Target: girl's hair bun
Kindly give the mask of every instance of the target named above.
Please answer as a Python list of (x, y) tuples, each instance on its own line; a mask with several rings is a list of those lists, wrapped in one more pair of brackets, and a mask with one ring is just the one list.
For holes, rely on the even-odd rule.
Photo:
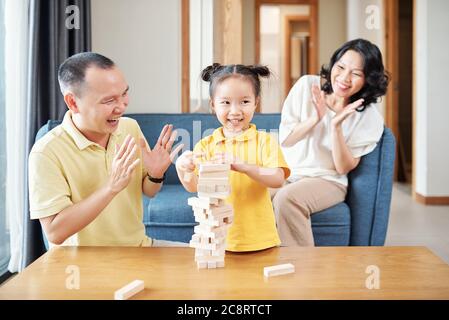
[(209, 82), (211, 81), (212, 77), (212, 75), (223, 67), (221, 64), (217, 63), (213, 63), (213, 64), (205, 68), (202, 72), (201, 77), (204, 81)]

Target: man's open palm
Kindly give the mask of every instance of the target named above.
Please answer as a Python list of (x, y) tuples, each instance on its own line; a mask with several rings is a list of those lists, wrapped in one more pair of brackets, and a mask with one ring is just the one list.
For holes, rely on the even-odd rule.
[(162, 178), (164, 174), (177, 154), (181, 150), (184, 145), (182, 144), (178, 145), (172, 152), (172, 147), (177, 135), (176, 131), (172, 132), (173, 126), (171, 125), (165, 125), (162, 130), (158, 139), (155, 145), (151, 151), (151, 149), (143, 138), (140, 139), (140, 145), (142, 152), (142, 157), (144, 165), (148, 173), (151, 177), (158, 178)]

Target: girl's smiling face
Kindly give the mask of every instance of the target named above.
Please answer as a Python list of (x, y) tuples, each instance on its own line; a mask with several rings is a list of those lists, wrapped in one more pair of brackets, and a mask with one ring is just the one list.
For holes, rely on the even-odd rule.
[(255, 91), (251, 81), (237, 75), (238, 76), (232, 76), (222, 81), (216, 86), (213, 98), (211, 100), (211, 106), (216, 114), (219, 121), (223, 126), (223, 132), (226, 137), (231, 137), (239, 134), (248, 129), (258, 103), (260, 99), (255, 97)]
[(333, 66), (331, 72), (331, 83), (334, 94), (347, 100), (362, 89), (365, 83), (364, 66), (363, 57), (357, 52), (353, 50), (348, 50), (343, 55)]

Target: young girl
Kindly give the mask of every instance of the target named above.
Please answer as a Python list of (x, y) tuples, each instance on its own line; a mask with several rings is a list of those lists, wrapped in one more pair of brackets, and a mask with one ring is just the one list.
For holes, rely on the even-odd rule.
[(279, 133), (280, 142), (287, 162), (292, 170), (292, 175), (286, 185), (276, 193), (273, 203), (282, 244), (288, 246), (315, 246), (310, 220), (312, 214), (333, 206), (343, 201), (346, 197), (348, 182), (347, 174), (359, 164), (360, 158), (373, 150), (381, 137), (384, 129), (383, 119), (376, 107), (376, 103), (386, 92), (389, 78), (384, 69), (381, 53), (377, 46), (364, 39), (356, 39), (343, 44), (331, 57), (329, 65), (322, 68), (320, 75), (306, 75), (300, 78), (291, 90), (284, 103)]
[(190, 192), (197, 192), (198, 174), (192, 174), (195, 170), (194, 158), (201, 154), (202, 161), (223, 162), (231, 162), (230, 182), (231, 186), (231, 195), (225, 200), (234, 206), (234, 221), (227, 234), (227, 251), (251, 251), (264, 249), (280, 245), (280, 240), (276, 229), (275, 220), (268, 188), (277, 188), (282, 186), (290, 171), (275, 140), (269, 133), (257, 131), (256, 126), (250, 123), (260, 99), (260, 82), (259, 77), (268, 77), (270, 73), (268, 67), (258, 66), (230, 65), (213, 64), (202, 71), (202, 79), (210, 83), (210, 105), (222, 126), (214, 131), (212, 135), (204, 138), (195, 145), (193, 153), (189, 151), (184, 152), (177, 160), (176, 165), (179, 178), (186, 190)]

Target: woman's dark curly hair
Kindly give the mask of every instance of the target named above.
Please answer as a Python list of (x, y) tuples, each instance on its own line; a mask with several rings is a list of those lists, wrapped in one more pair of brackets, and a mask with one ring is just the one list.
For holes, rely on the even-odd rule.
[(250, 80), (252, 84), (254, 89), (254, 93), (256, 98), (260, 96), (261, 92), (261, 86), (259, 77), (270, 77), (270, 71), (267, 66), (257, 65), (248, 65), (248, 66), (239, 64), (223, 65), (215, 63), (207, 67), (202, 71), (201, 76), (204, 81), (210, 82), (209, 91), (210, 98), (213, 98), (215, 91), (217, 85), (229, 77), (238, 75), (246, 79)]
[(362, 56), (364, 64), (363, 69), (365, 79), (365, 83), (361, 90), (349, 98), (351, 103), (363, 97), (364, 100), (363, 105), (356, 111), (363, 111), (369, 104), (377, 102), (379, 98), (386, 94), (388, 85), (390, 78), (387, 71), (385, 71), (382, 60), (382, 54), (376, 45), (364, 39), (356, 39), (347, 42), (334, 52), (327, 67), (323, 65), (320, 72), (320, 76), (324, 79), (324, 84), (322, 85), (322, 89), (325, 93), (330, 94), (333, 92), (331, 81), (331, 71), (335, 63), (339, 61), (344, 54), (349, 50), (357, 51)]

